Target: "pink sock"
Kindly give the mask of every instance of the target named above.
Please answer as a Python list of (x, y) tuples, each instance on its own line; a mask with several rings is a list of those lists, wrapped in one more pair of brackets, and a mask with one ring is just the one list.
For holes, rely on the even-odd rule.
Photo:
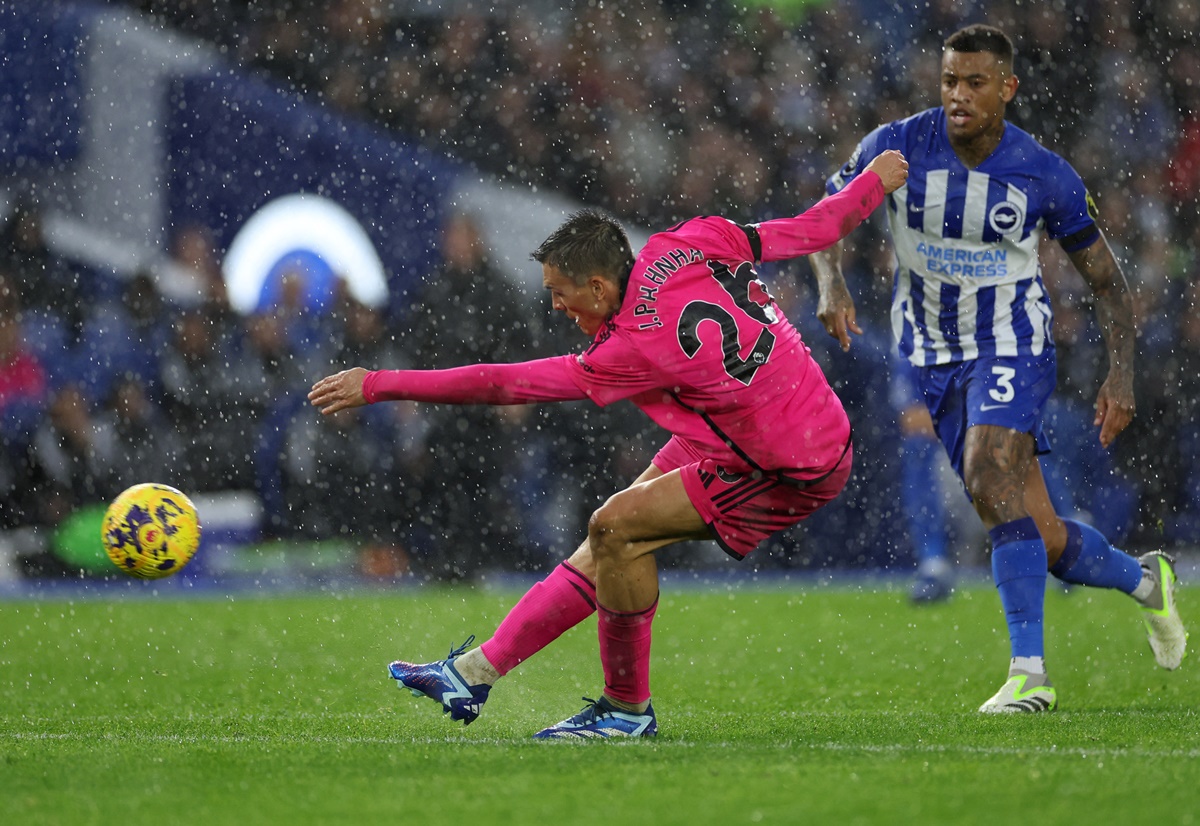
[(596, 611), (596, 596), (595, 585), (579, 571), (564, 561), (552, 571), (546, 579), (537, 583), (519, 600), (502, 621), (491, 639), (481, 645), (482, 652), (499, 674), (504, 675)]
[(639, 704), (650, 700), (649, 673), (651, 637), (651, 627), (658, 603), (657, 597), (650, 607), (640, 612), (629, 613), (613, 612), (599, 605), (599, 646), (605, 681), (605, 694), (613, 699), (628, 703)]

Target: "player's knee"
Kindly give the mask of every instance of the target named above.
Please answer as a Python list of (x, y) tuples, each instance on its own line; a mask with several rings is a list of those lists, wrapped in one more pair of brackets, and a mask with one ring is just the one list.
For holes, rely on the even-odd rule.
[(982, 517), (995, 511), (999, 500), (998, 492), (988, 485), (984, 477), (980, 474), (967, 472), (963, 478), (963, 482), (974, 508)]
[(978, 507), (983, 502), (987, 502), (990, 497), (985, 475), (969, 467), (964, 469), (963, 478), (963, 484), (971, 498), (972, 502)]
[(1007, 488), (973, 479), (969, 475), (964, 480), (975, 510), (985, 525), (997, 525), (1027, 516), (1020, 490)]
[(593, 557), (598, 560), (611, 561), (619, 561), (628, 545), (622, 527), (622, 522), (617, 508), (609, 500), (591, 515), (588, 525), (588, 540)]

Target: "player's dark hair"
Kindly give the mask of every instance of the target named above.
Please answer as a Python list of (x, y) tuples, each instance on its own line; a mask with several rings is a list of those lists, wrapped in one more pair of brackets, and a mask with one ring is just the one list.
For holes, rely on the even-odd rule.
[(587, 278), (598, 272), (610, 278), (623, 288), (634, 266), (634, 257), (628, 237), (619, 223), (613, 218), (596, 210), (585, 209), (571, 215), (530, 255), (535, 261), (552, 266), (578, 284), (583, 284)]
[(1012, 41), (1005, 32), (998, 28), (984, 24), (974, 24), (959, 30), (948, 37), (944, 43), (944, 49), (967, 53), (985, 52), (992, 54), (1001, 62), (1009, 66), (1013, 65), (1015, 51)]

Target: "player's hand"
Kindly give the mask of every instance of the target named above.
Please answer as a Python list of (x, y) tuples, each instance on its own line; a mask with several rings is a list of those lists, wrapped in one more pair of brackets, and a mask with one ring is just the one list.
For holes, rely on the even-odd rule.
[(310, 403), (326, 416), (342, 410), (366, 405), (367, 402), (363, 394), (363, 382), (368, 371), (360, 367), (355, 367), (324, 378), (315, 383), (307, 397)]
[(881, 179), (886, 193), (890, 193), (904, 185), (908, 177), (908, 163), (902, 153), (897, 150), (886, 150), (871, 161), (867, 167), (867, 171), (874, 171)]
[(837, 339), (844, 353), (850, 349), (851, 341), (850, 332), (861, 335), (863, 331), (856, 322), (856, 308), (844, 281), (839, 280), (839, 283), (829, 284), (826, 288), (821, 290), (817, 310), (817, 316), (829, 335)]
[(1094, 425), (1100, 427), (1099, 439), (1102, 446), (1107, 449), (1119, 434), (1131, 423), (1136, 411), (1136, 405), (1131, 381), (1119, 379), (1110, 374), (1100, 389), (1097, 398)]

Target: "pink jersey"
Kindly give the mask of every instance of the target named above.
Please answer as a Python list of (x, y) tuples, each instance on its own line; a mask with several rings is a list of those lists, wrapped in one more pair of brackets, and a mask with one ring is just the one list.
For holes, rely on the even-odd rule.
[(369, 374), (362, 389), (368, 401), (404, 398), (424, 401), (506, 403), (589, 398), (601, 405), (628, 398), (661, 426), (731, 472), (771, 471), (802, 481), (821, 475), (836, 464), (847, 447), (850, 429), (845, 411), (795, 328), (784, 317), (753, 269), (754, 262), (788, 259), (824, 249), (848, 234), (883, 201), (881, 180), (871, 172), (799, 216), (743, 227), (718, 217), (699, 217), (652, 236), (637, 257), (620, 309), (607, 321), (585, 353), (511, 365), (476, 365), (445, 371), (381, 371)]
[(849, 437), (849, 423), (842, 406), (797, 331), (784, 317), (753, 269), (751, 241), (744, 229), (722, 218), (697, 218), (651, 237), (638, 257), (620, 310), (598, 334), (592, 346), (572, 364), (572, 379), (600, 405), (628, 397), (654, 421), (730, 471), (785, 470), (801, 478), (818, 475), (838, 460)]

